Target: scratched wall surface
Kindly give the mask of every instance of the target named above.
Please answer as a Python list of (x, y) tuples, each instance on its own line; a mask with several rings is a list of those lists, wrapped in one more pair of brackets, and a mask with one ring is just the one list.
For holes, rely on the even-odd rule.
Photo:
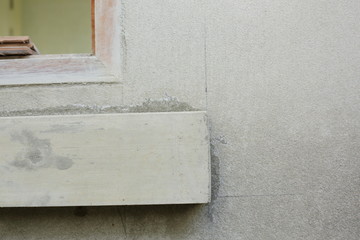
[(356, 0), (343, 1), (277, 0), (240, 0), (209, 1), (187, 0), (182, 1), (126, 0), (123, 4), (123, 21), (126, 44), (123, 85), (81, 85), (16, 87), (0, 89), (1, 115), (89, 113), (164, 110), (169, 111), (204, 109), (208, 111), (212, 134), (212, 147), (213, 201), (210, 205), (82, 208), (0, 209), (0, 239), (210, 239), (297, 239), (320, 240), (337, 239), (358, 240), (360, 236), (360, 120), (360, 70), (358, 66), (360, 58), (360, 2)]

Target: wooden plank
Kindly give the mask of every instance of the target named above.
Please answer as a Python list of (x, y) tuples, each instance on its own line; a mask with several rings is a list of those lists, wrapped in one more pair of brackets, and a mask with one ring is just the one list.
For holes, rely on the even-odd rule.
[(33, 44), (28, 36), (0, 36), (0, 57), (5, 56), (14, 56), (33, 55), (37, 55), (39, 54), (38, 50), (34, 44)]
[(95, 48), (95, 0), (91, 0), (91, 25), (92, 41), (92, 52), (94, 55), (96, 51)]
[(40, 56), (32, 56), (20, 58), (14, 58), (0, 59), (0, 85), (42, 84), (55, 83), (67, 83), (71, 82), (75, 83), (98, 82), (115, 82), (119, 81), (112, 75), (101, 61), (94, 56), (86, 55), (44, 55)]
[(125, 46), (125, 34), (123, 31), (123, 16), (122, 1), (118, 0), (104, 0), (98, 1), (98, 0), (94, 2), (95, 18), (95, 40), (95, 53), (98, 58), (106, 65), (111, 73), (120, 78), (123, 64), (122, 63), (122, 59), (126, 57), (124, 52)]
[(39, 54), (34, 50), (28, 46), (1, 46), (5, 44), (0, 44), (0, 57), (5, 56), (22, 56), (31, 55), (35, 55)]
[(0, 118), (0, 207), (55, 206), (127, 205), (207, 203), (210, 199), (209, 138), (205, 112), (182, 112), (180, 113), (147, 113), (58, 116), (18, 117)]
[(30, 43), (30, 37), (28, 36), (0, 36), (0, 44), (18, 43), (20, 44), (23, 43)]

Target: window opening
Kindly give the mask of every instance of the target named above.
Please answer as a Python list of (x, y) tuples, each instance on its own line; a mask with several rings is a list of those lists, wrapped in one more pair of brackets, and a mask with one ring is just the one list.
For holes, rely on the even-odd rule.
[[(22, 45), (15, 46), (23, 50), (15, 50), (23, 54), (28, 53), (36, 54), (40, 51), (43, 54), (69, 54), (92, 53), (92, 41), (91, 0), (0, 0), (0, 36), (4, 41), (4, 37), (21, 37), (18, 39), (23, 39), (23, 36), (29, 36), (28, 40), (24, 43), (15, 42)], [(10, 46), (2, 46), (8, 49)], [(36, 46), (30, 46), (31, 44)]]

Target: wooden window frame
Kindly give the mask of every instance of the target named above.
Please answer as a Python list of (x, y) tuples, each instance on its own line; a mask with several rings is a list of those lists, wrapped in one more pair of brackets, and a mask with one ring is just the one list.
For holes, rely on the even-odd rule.
[(0, 59), (0, 86), (43, 84), (77, 83), (106, 82), (119, 82), (121, 77), (122, 47), (121, 10), (121, 0), (91, 0), (92, 10), (92, 22), (93, 32), (92, 36), (93, 46), (93, 54), (75, 54), (53, 55), (45, 55), (21, 57), (11, 57)]

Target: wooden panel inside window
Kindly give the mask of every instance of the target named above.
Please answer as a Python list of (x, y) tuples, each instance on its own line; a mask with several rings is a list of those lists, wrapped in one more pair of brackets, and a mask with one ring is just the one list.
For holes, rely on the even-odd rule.
[(39, 53), (35, 45), (33, 44), (28, 36), (11, 36), (3, 37), (5, 36), (0, 36), (0, 56), (14, 56), (31, 55), (35, 55), (39, 54)]

